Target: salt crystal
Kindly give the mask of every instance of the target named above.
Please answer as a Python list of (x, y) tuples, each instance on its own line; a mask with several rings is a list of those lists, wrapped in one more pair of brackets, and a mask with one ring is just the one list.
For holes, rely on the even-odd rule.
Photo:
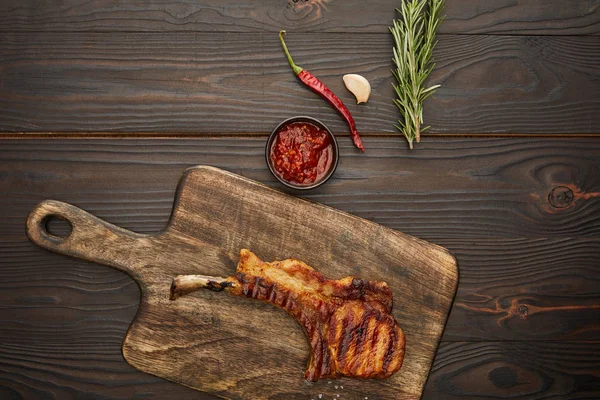
[(337, 385), (333, 386), (336, 388), (334, 389), (338, 389), (339, 386)]
[(318, 394), (318, 398), (321, 399), (322, 398), (322, 394)]

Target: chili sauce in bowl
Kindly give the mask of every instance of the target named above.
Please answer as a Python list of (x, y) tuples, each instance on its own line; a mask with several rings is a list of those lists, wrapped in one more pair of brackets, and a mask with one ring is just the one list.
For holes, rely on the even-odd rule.
[(266, 151), (266, 159), (268, 167), (276, 178), (286, 186), (297, 189), (311, 189), (321, 185), (331, 177), (337, 167), (338, 159), (338, 147), (335, 137), (325, 125), (316, 119), (302, 116), (290, 118), (280, 123), (272, 132), (267, 142)]

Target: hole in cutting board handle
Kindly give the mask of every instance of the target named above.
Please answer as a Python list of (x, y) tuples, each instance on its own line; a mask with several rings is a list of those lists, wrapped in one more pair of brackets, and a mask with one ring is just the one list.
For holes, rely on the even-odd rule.
[(63, 217), (56, 215), (47, 215), (41, 222), (41, 226), (42, 230), (54, 239), (62, 241), (66, 240), (71, 234), (73, 228), (71, 222)]

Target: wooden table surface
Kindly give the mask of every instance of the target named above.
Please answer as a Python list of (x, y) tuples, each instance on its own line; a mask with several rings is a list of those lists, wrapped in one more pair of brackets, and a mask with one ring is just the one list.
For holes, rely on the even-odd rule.
[[(457, 256), (460, 272), (458, 292), (424, 394), (423, 399), (591, 399), (600, 397), (600, 15), (599, 0), (448, 0), (430, 83), (443, 85), (425, 105), (424, 118), (431, 128), (412, 152), (392, 125), (399, 116), (393, 102), (390, 25), (401, 0), (240, 0), (62, 1), (5, 0), (0, 3), (0, 223), (0, 398), (155, 399), (208, 399), (212, 397), (135, 370), (122, 358), (121, 343), (138, 307), (139, 289), (130, 277), (111, 268), (50, 253), (30, 243), (25, 234), (25, 218), (36, 203), (49, 198), (72, 203), (116, 225), (142, 233), (158, 232), (168, 221), (178, 180), (187, 167), (204, 164), (216, 166), (447, 247)], [(279, 121), (301, 113), (324, 120), (339, 137), (341, 161), (333, 180), (316, 190), (300, 194), (283, 188), (268, 172), (264, 159), (265, 137)], [(277, 32), (283, 28), (296, 62), (316, 74), (350, 106), (367, 149), (362, 155), (352, 147), (345, 123), (327, 104), (295, 79), (280, 48)], [(370, 80), (374, 92), (367, 105), (355, 106), (340, 77), (347, 73), (360, 73)], [(59, 233), (65, 228), (55, 223), (49, 229)]]

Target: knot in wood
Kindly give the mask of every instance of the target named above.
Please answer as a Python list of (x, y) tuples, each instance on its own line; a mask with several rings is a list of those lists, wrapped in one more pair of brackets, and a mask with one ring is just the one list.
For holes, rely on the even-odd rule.
[(520, 315), (523, 319), (527, 317), (528, 313), (528, 309), (527, 305), (523, 304), (518, 307), (518, 311)]
[(573, 202), (574, 196), (573, 192), (570, 188), (563, 186), (554, 187), (550, 192), (548, 196), (548, 200), (551, 205), (555, 208), (565, 208), (569, 206)]
[(488, 377), (494, 386), (504, 389), (508, 389), (515, 386), (519, 384), (518, 376), (511, 368), (503, 366), (495, 368), (488, 373)]

